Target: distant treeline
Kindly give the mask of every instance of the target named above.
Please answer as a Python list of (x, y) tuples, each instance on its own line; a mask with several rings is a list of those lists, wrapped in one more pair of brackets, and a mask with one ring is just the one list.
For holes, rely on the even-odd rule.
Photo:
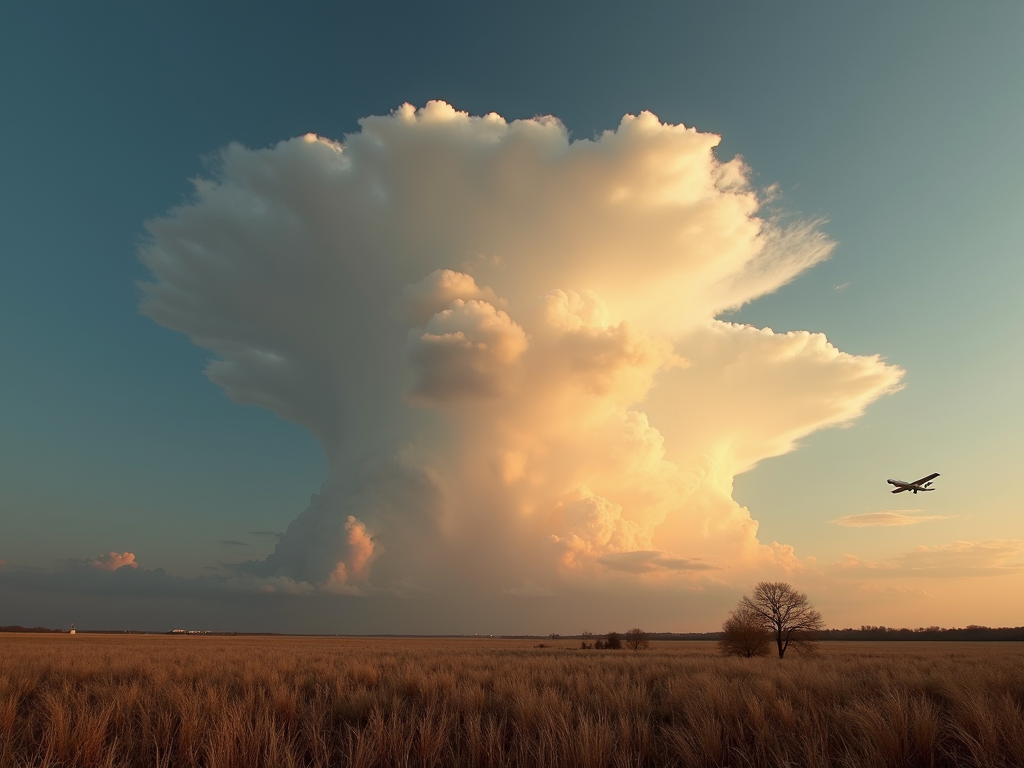
[(963, 628), (942, 628), (936, 626), (912, 629), (865, 625), (858, 629), (830, 629), (822, 631), (818, 636), (820, 640), (874, 640), (899, 641), (1024, 641), (1024, 627), (1008, 627), (994, 628), (976, 625), (969, 625)]
[[(936, 626), (915, 629), (865, 625), (857, 629), (852, 628), (838, 629), (827, 629), (815, 634), (818, 639), (824, 641), (1018, 641), (1024, 641), (1024, 627), (1006, 627), (994, 628), (977, 625), (969, 625), (963, 628), (944, 628)], [(650, 632), (646, 634), (651, 641), (680, 641), (691, 640), (716, 641), (721, 637), (721, 632), (693, 633), (666, 633)], [(592, 635), (576, 635), (571, 638), (587, 640)]]
[(0, 632), (27, 633), (50, 633), (65, 632), (68, 630), (60, 630), (41, 627), (33, 627), (29, 628), (18, 625), (11, 625), (7, 626), (0, 626)]

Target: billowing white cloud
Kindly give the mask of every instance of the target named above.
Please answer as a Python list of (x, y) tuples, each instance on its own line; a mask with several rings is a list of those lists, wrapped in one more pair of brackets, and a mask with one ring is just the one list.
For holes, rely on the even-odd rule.
[(471, 275), (449, 269), (437, 269), (415, 284), (408, 285), (403, 289), (396, 305), (397, 311), (401, 319), (406, 320), (417, 326), (423, 326), (436, 314), (448, 309), (456, 300), (468, 301), (476, 300), (499, 305), (503, 303), (489, 288), (481, 289)]
[(595, 557), (637, 552), (650, 549), (652, 545), (649, 531), (635, 521), (622, 518), (622, 507), (602, 497), (589, 495), (556, 506), (556, 514), (561, 514), (564, 536), (552, 535), (551, 542), (563, 550), (562, 564), (569, 568), (576, 568), (592, 562)]
[(519, 596), (556, 594), (564, 585), (719, 582), (766, 568), (791, 572), (802, 567), (791, 547), (757, 541), (757, 523), (732, 498), (732, 478), (818, 429), (851, 421), (873, 400), (897, 387), (902, 371), (873, 356), (848, 356), (813, 332), (782, 333), (718, 321), (716, 316), (777, 288), (829, 255), (833, 245), (810, 223), (783, 225), (764, 215), (742, 159), (717, 159), (718, 137), (640, 113), (593, 140), (572, 140), (554, 117), (508, 122), (496, 114), (476, 118), (434, 101), (420, 110), (406, 104), (388, 116), (368, 117), (341, 143), (310, 135), (258, 151), (231, 144), (222, 154), (215, 178), (197, 180), (194, 199), (147, 225), (151, 236), (140, 255), (154, 277), (144, 285), (143, 311), (159, 323), (181, 331), (215, 355), (206, 373), (236, 401), (257, 404), (309, 428), (325, 447), (331, 472), (321, 491), (281, 537), (272, 556), (241, 565), (241, 576), (272, 589), (365, 595), (441, 593), (456, 588)]
[(845, 527), (895, 527), (911, 525), (937, 520), (947, 519), (952, 516), (923, 515), (919, 509), (910, 510), (887, 510), (842, 516), (829, 522)]
[(424, 328), (411, 330), (406, 353), (417, 378), (409, 393), (413, 400), (427, 404), (502, 395), (514, 384), (515, 372), (514, 365), (528, 346), (526, 333), (504, 313), (485, 301), (455, 299), (449, 307), (433, 315)]

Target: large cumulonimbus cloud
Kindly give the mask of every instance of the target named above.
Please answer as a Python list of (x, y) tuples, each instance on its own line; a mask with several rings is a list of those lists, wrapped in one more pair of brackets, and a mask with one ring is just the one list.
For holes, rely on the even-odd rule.
[(459, 585), (505, 593), (549, 594), (568, 584), (690, 583), (774, 567), (799, 567), (790, 547), (758, 543), (756, 522), (731, 497), (733, 476), (767, 457), (790, 451), (802, 435), (856, 418), (871, 401), (897, 386), (902, 371), (875, 358), (846, 355), (815, 333), (780, 333), (717, 321), (716, 316), (777, 288), (828, 256), (833, 245), (810, 224), (782, 226), (763, 214), (741, 159), (722, 162), (713, 153), (719, 138), (641, 113), (593, 140), (572, 140), (554, 117), (507, 122), (496, 114), (473, 118), (439, 101), (360, 121), (361, 130), (339, 143), (309, 134), (257, 152), (234, 144), (223, 152), (216, 178), (196, 181), (195, 199), (148, 225), (151, 238), (140, 255), (154, 276), (144, 287), (143, 311), (162, 325), (181, 331), (216, 356), (206, 373), (236, 401), (260, 405), (307, 427), (319, 438), (329, 459), (329, 479), (264, 560), (244, 564), (250, 578), (343, 594), (438, 592)]

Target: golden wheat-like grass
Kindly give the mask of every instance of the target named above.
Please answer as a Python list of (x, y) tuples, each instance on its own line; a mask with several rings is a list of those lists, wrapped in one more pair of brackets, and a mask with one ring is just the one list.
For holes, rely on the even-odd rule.
[(0, 767), (206, 766), (210, 768), (423, 766), (595, 768), (637, 766), (865, 766), (1024, 766), (1024, 643), (824, 643), (815, 656), (778, 659), (721, 658), (711, 642), (655, 643), (649, 651), (586, 651), (564, 648), (536, 649), (527, 641), (312, 638), (0, 635)]

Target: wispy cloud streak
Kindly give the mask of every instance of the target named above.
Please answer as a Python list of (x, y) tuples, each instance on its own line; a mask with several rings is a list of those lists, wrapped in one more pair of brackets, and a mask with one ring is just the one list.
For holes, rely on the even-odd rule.
[(900, 527), (938, 520), (949, 519), (955, 516), (924, 515), (922, 510), (915, 509), (911, 510), (888, 510), (848, 515), (829, 521), (839, 526), (856, 528), (867, 527)]

